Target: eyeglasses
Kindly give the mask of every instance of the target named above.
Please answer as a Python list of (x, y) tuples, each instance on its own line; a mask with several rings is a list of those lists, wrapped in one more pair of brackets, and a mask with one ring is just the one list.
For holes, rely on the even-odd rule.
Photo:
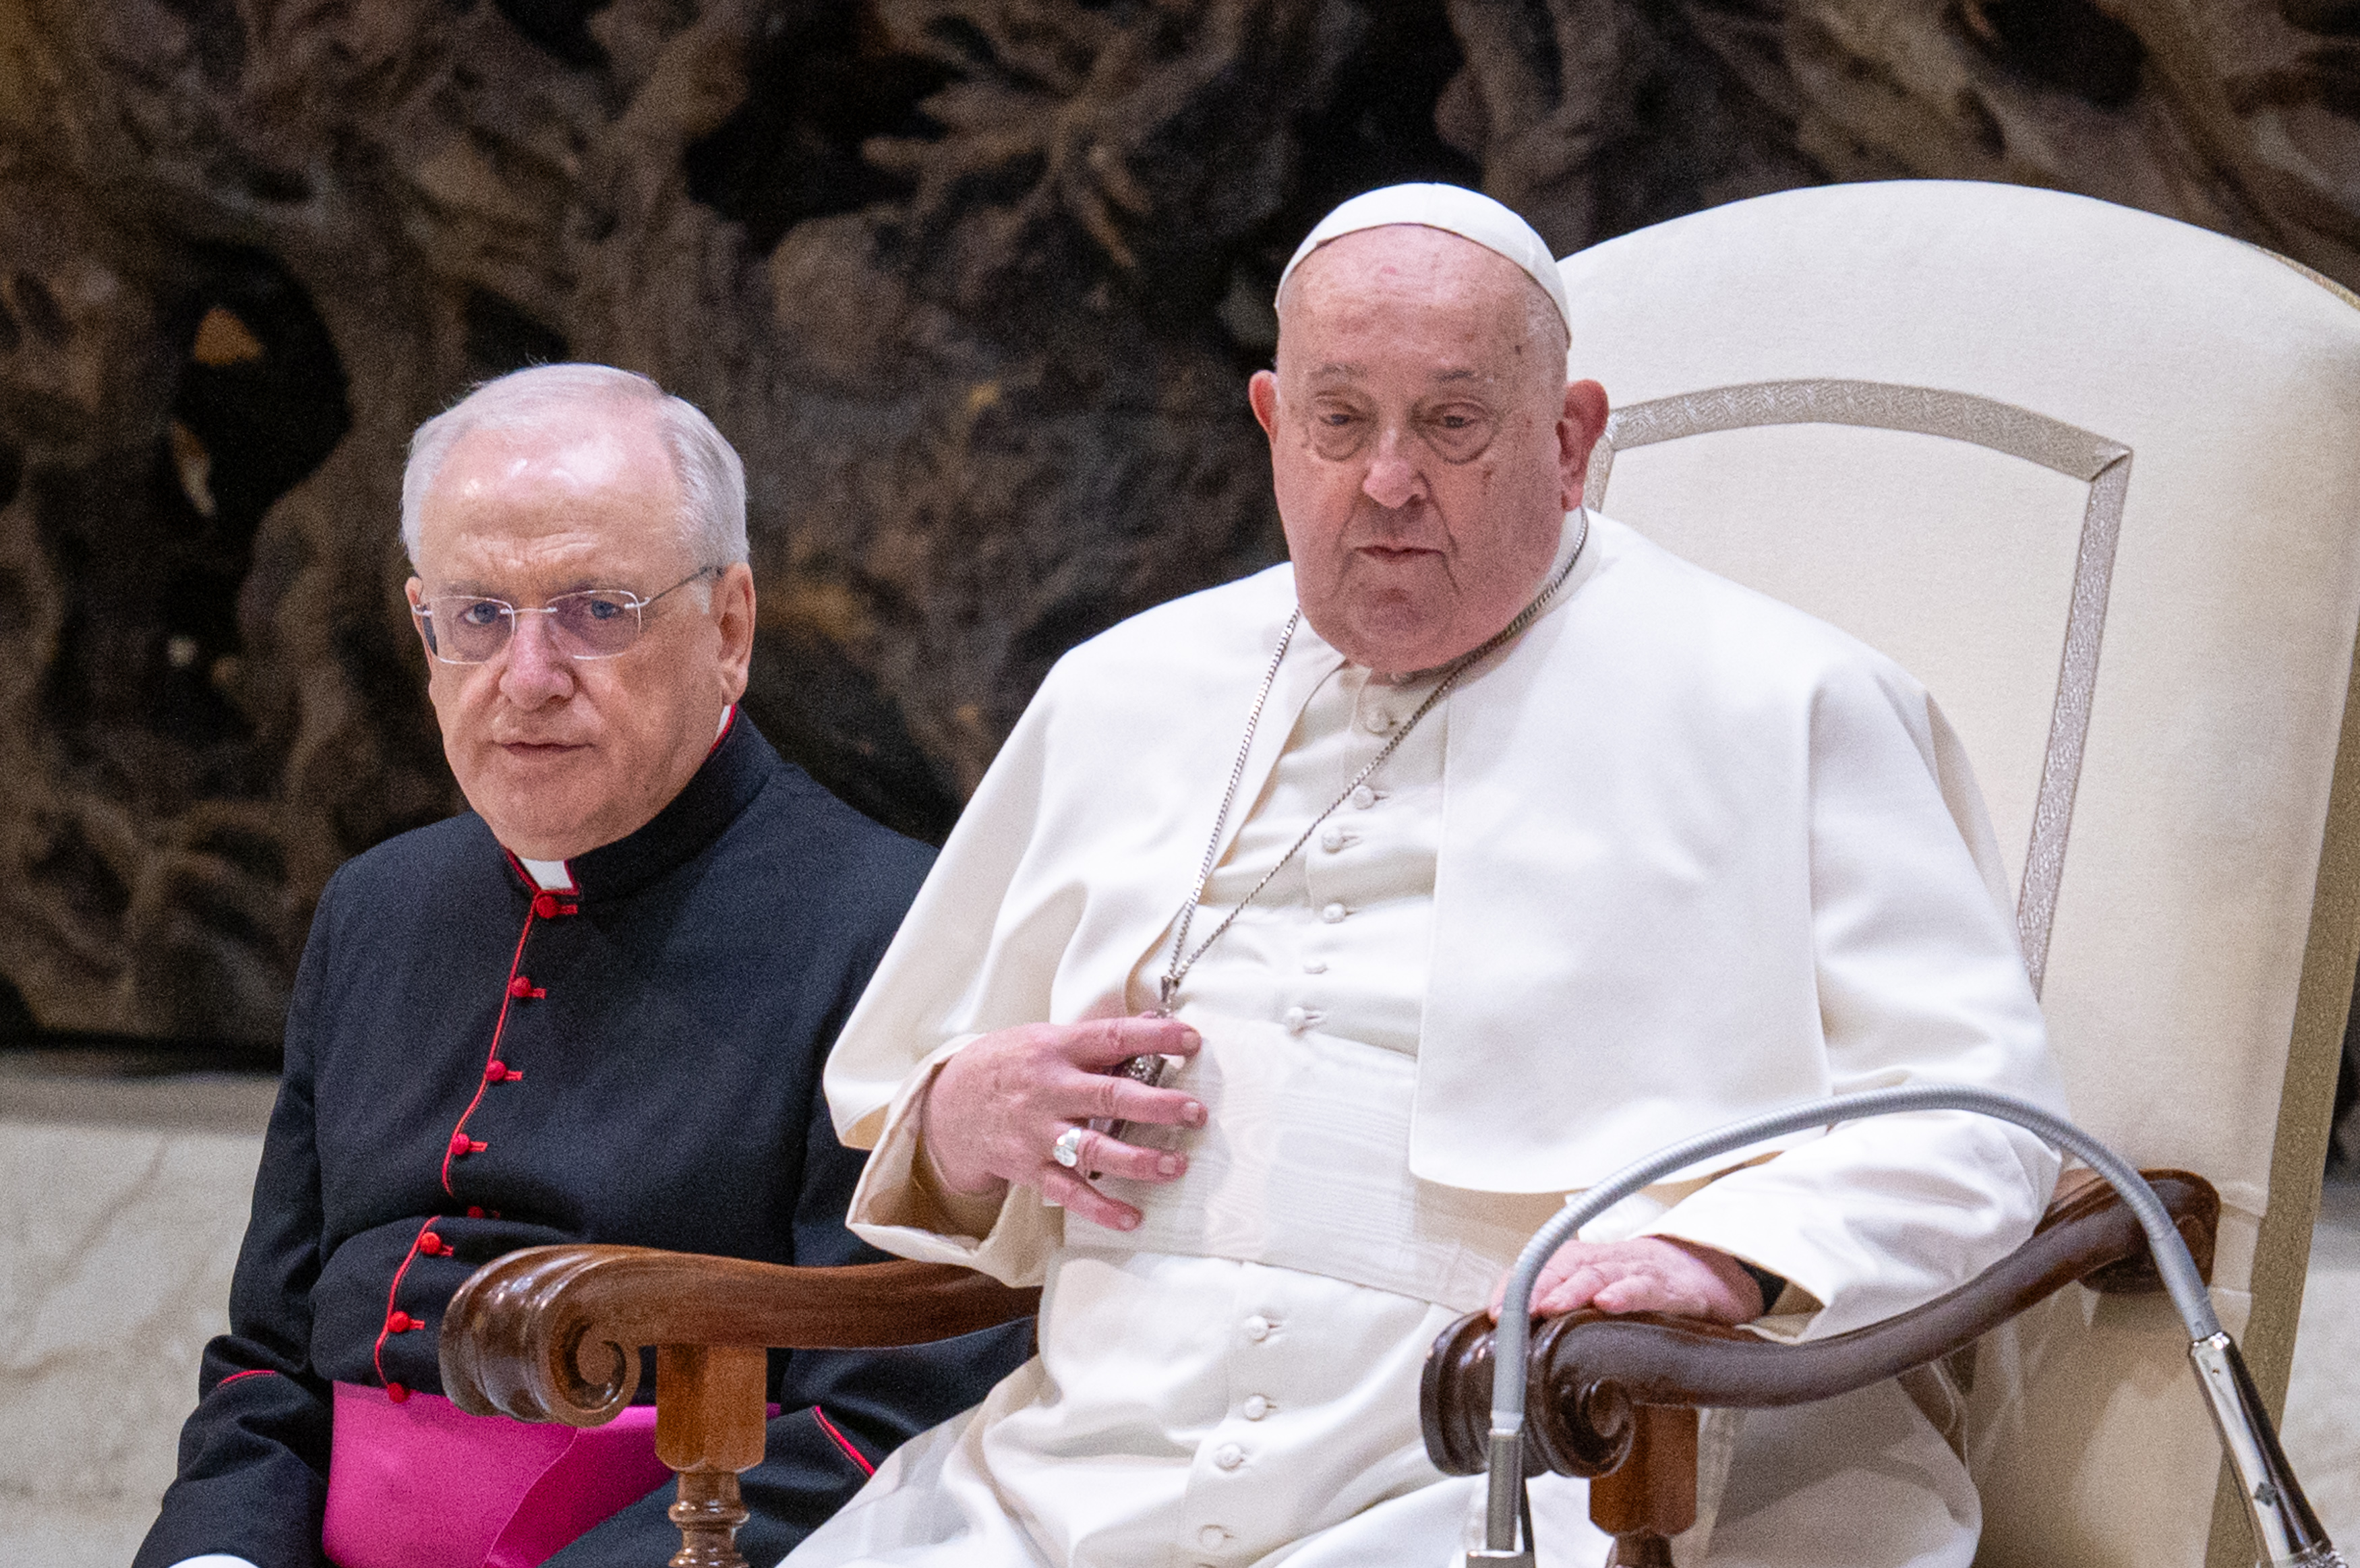
[(628, 650), (641, 636), (647, 607), (680, 588), (722, 570), (708, 565), (647, 598), (620, 589), (591, 589), (556, 595), (541, 607), (519, 608), (501, 599), (464, 594), (436, 595), (411, 608), (422, 625), (429, 651), (442, 663), (480, 665), (497, 657), (510, 643), (518, 617), (527, 615), (549, 615), (551, 644), (559, 655), (573, 659), (611, 659)]

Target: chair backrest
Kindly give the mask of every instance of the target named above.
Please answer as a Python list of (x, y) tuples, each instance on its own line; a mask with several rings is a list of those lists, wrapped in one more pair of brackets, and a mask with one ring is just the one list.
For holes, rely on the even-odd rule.
[[(1574, 302), (1572, 373), (1601, 380), (1617, 408), (1590, 471), (1590, 502), (1693, 561), (1840, 625), (1900, 661), (1932, 690), (1972, 754), (2018, 893), (2019, 928), (2077, 1118), (2138, 1164), (2192, 1169), (2218, 1185), (2224, 1203), (2214, 1295), (2274, 1402), (2283, 1395), (2322, 1166), (2336, 1051), (2360, 937), (2360, 722), (2345, 730), (2360, 588), (2360, 299), (2268, 252), (2177, 223), (2080, 197), (2001, 185), (1915, 180), (1806, 189), (1735, 203), (1608, 241), (1561, 263)], [(1985, 1497), (1984, 1563), (2108, 1565), (2251, 1561), (2242, 1525), (2216, 1492), (2220, 1459), (2167, 1303), (2067, 1291), (1981, 1348), (1971, 1454)]]

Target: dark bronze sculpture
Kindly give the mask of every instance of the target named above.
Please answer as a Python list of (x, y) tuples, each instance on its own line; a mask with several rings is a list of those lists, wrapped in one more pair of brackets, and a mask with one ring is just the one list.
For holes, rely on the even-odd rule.
[(1278, 553), (1259, 439), (1236, 387), (1271, 347), (1270, 284), (1311, 218), (1352, 190), (1417, 176), (1477, 182), (1525, 211), (1560, 251), (1718, 201), (1815, 181), (1916, 175), (2049, 183), (2225, 230), (2360, 284), (2360, 16), (2351, 0), (1217, 0), (1084, 5), (1076, 0), (453, 0), (449, 5), (13, 0), (0, 11), (0, 974), (45, 1028), (271, 1040), (311, 899), (344, 855), (457, 804), (410, 681), (391, 526), (403, 434), (473, 380), (536, 358), (595, 357), (648, 371), (708, 408), (748, 457), (764, 619), (750, 707), (766, 730), (841, 794), (901, 828), (940, 833), (1051, 659), (1075, 641), (1151, 603), (1243, 572)]

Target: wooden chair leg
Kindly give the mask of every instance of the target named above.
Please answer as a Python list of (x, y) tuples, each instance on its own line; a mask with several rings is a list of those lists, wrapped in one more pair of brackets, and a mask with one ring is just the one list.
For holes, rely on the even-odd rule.
[(759, 1464), (764, 1454), (768, 1356), (759, 1347), (665, 1345), (657, 1347), (657, 1454), (678, 1476), (678, 1499), (668, 1512), (683, 1537), (681, 1552), (671, 1559), (671, 1568), (748, 1568), (734, 1536), (749, 1516), (739, 1495), (738, 1474)]
[(744, 1558), (735, 1548), (734, 1535), (750, 1516), (741, 1498), (736, 1472), (683, 1471), (678, 1475), (678, 1499), (668, 1510), (669, 1517), (681, 1530), (683, 1548), (669, 1560), (670, 1568), (748, 1568)]
[(1633, 1409), (1634, 1430), (1632, 1449), (1621, 1467), (1590, 1482), (1591, 1520), (1616, 1541), (1607, 1568), (1675, 1568), (1669, 1540), (1692, 1525), (1696, 1519), (1699, 1416), (1694, 1409), (1642, 1405)]

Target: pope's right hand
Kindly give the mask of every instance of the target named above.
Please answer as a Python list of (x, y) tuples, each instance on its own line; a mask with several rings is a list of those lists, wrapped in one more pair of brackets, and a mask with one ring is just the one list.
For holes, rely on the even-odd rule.
[(1185, 1155), (1137, 1146), (1085, 1127), (1079, 1136), (1078, 1160), (1071, 1169), (1055, 1161), (1059, 1136), (1093, 1119), (1198, 1128), (1207, 1124), (1204, 1104), (1182, 1091), (1149, 1087), (1111, 1071), (1138, 1055), (1193, 1056), (1202, 1044), (1196, 1030), (1175, 1019), (1142, 1017), (1109, 1018), (1076, 1024), (1022, 1026), (982, 1035), (949, 1057), (928, 1090), (921, 1116), (921, 1138), (937, 1178), (951, 1192), (979, 1197), (1010, 1183), (1037, 1188), (1052, 1202), (1108, 1228), (1128, 1230), (1140, 1224), (1141, 1212), (1099, 1192), (1082, 1178), (1088, 1172), (1156, 1183), (1175, 1180), (1187, 1170)]

